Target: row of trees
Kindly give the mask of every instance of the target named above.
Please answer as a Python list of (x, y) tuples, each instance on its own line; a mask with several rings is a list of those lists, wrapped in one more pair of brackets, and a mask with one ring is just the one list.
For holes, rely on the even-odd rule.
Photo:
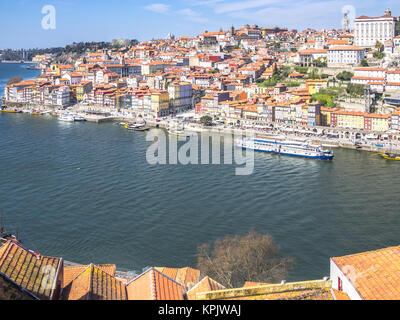
[(100, 49), (115, 49), (117, 50), (124, 47), (129, 47), (138, 44), (138, 40), (122, 39), (115, 39), (110, 42), (75, 42), (71, 44), (64, 47), (45, 48), (41, 49), (37, 48), (36, 49), (20, 50), (14, 50), (10, 49), (0, 50), (1, 55), (3, 60), (21, 60), (24, 52), (27, 60), (31, 60), (34, 56), (38, 55), (47, 54), (54, 54), (58, 57), (64, 56), (70, 54), (81, 55), (89, 51), (94, 51)]

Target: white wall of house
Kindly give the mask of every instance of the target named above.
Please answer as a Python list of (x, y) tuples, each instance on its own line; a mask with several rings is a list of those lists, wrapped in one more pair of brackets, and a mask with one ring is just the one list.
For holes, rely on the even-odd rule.
[[(330, 278), (332, 281), (332, 288), (338, 290), (339, 290), (339, 279), (341, 279), (342, 283), (342, 291), (347, 294), (350, 298), (352, 300), (363, 300), (360, 296), (357, 291), (349, 280), (340, 269), (332, 259), (330, 261)], [(356, 276), (356, 270), (354, 270), (354, 276)], [(351, 268), (351, 266), (348, 267)]]

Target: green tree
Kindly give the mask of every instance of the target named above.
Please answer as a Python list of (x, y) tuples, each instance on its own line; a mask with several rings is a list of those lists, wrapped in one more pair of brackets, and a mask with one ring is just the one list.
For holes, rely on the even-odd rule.
[(312, 101), (316, 101), (325, 107), (334, 107), (335, 105), (335, 97), (336, 96), (323, 93), (317, 93), (312, 96)]
[(305, 74), (308, 73), (308, 69), (309, 69), (308, 67), (296, 66), (295, 69), (296, 72)]
[(377, 49), (381, 51), (382, 50), (384, 46), (381, 42), (377, 41), (375, 47)]
[(349, 81), (354, 77), (354, 73), (347, 71), (343, 71), (337, 75), (336, 78), (341, 81)]
[(354, 96), (363, 96), (364, 94), (364, 86), (361, 84), (357, 84), (349, 83), (347, 86), (346, 91), (349, 95)]
[(375, 51), (373, 55), (375, 57), (373, 58), (379, 59), (383, 59), (383, 53), (378, 51)]
[(279, 76), (279, 73), (278, 68), (276, 64), (274, 64), (273, 73), (273, 75), (271, 76), (275, 77)]
[(323, 68), (327, 67), (327, 57), (319, 57), (318, 59), (314, 61), (314, 64), (316, 67)]
[(211, 117), (207, 115), (200, 118), (201, 125), (202, 124), (208, 126), (212, 124), (212, 119), (213, 121), (212, 117)]
[(259, 86), (262, 87), (273, 87), (279, 82), (276, 80), (272, 77), (272, 78), (267, 79), (260, 83)]
[(361, 62), (361, 66), (364, 67), (368, 67), (369, 65), (368, 61), (365, 59), (364, 58)]

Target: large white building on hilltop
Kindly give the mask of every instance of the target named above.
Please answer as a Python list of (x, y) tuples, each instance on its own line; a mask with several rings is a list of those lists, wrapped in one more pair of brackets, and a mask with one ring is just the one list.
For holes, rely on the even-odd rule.
[(354, 28), (355, 45), (362, 47), (371, 47), (375, 46), (377, 42), (384, 44), (388, 40), (392, 40), (396, 35), (396, 25), (398, 22), (398, 17), (393, 17), (390, 10), (387, 9), (384, 15), (380, 17), (370, 17), (363, 15), (355, 19)]

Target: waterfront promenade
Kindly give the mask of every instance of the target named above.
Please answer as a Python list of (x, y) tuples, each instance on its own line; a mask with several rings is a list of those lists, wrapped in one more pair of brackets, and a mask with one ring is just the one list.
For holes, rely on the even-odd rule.
[[(400, 133), (389, 134), (384, 132), (375, 132), (345, 128), (329, 127), (308, 127), (289, 124), (271, 123), (267, 123), (263, 126), (260, 125), (260, 121), (254, 121), (252, 125), (250, 120), (245, 125), (239, 126), (232, 126), (223, 124), (210, 126), (204, 126), (194, 119), (181, 122), (187, 131), (198, 132), (198, 133), (205, 132), (225, 134), (235, 134), (242, 135), (246, 133), (253, 134), (259, 137), (277, 138), (278, 137), (293, 140), (309, 140), (320, 143), (325, 147), (354, 149), (372, 152), (387, 152), (400, 154)], [(135, 123), (137, 119), (141, 121), (145, 120), (148, 127), (168, 129), (170, 121), (176, 121), (177, 117), (173, 116), (166, 117), (162, 119), (144, 118), (136, 119), (132, 110), (111, 111), (108, 109), (89, 106), (76, 105), (66, 109), (67, 110), (45, 107), (26, 106), (23, 108), (12, 104), (9, 107), (19, 111), (34, 110), (54, 116), (58, 118), (61, 114), (72, 113), (84, 117), (86, 121), (95, 123), (114, 122), (118, 122)]]

